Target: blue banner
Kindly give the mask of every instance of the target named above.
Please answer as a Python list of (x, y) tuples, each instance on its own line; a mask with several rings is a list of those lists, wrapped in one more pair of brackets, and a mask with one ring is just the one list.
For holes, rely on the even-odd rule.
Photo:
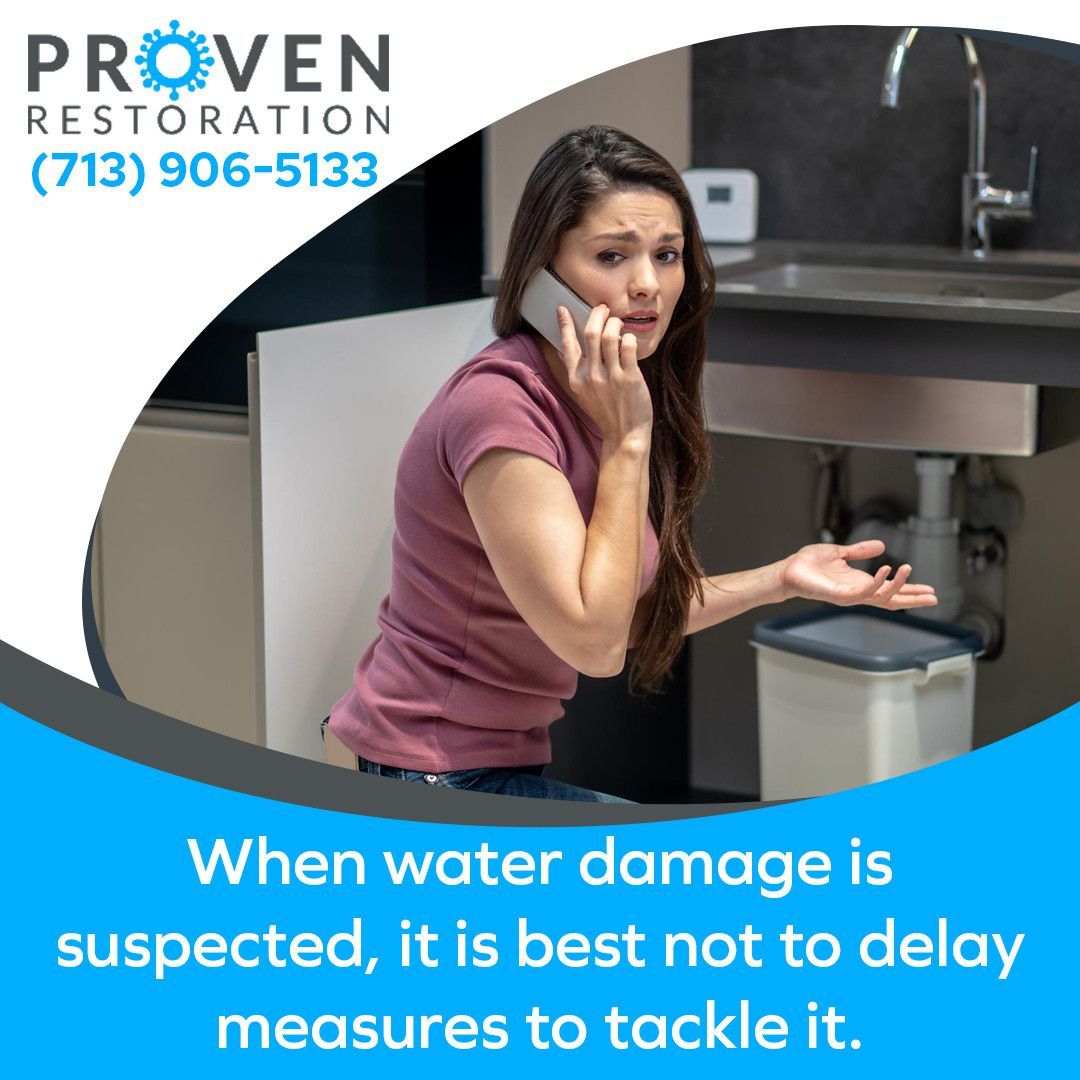
[[(224, 790), (118, 758), (3, 709), (14, 768), (5, 789), (9, 878), (7, 981), (13, 992), (8, 1058), (41, 1076), (101, 1067), (118, 1074), (232, 1075), (248, 1061), (268, 1075), (348, 1075), (376, 1063), (411, 1072), (434, 1068), (531, 1076), (557, 1069), (613, 1068), (628, 1076), (650, 1075), (659, 1066), (698, 1076), (741, 1066), (760, 1076), (940, 1073), (956, 1068), (1035, 1074), (1072, 1058), (1067, 1020), (1078, 950), (1070, 931), (1078, 874), (1067, 845), (1079, 705), (1016, 736), (934, 768), (843, 794), (745, 812), (644, 824), (554, 828), (430, 824), (314, 809)], [(396, 784), (357, 775), (357, 783)]]

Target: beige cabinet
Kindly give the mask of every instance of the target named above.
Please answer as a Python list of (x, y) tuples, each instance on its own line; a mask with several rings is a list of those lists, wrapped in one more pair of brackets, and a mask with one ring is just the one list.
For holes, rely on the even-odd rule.
[(132, 430), (118, 458), (104, 496), (95, 542), (95, 610), (105, 653), (120, 688), (130, 700), (213, 731), (254, 742), (258, 740), (255, 698), (255, 636), (250, 443), (246, 416), (146, 408)]

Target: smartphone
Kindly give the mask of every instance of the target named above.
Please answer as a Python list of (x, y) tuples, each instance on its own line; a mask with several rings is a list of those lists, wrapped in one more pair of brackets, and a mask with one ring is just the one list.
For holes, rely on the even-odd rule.
[(564, 306), (569, 311), (577, 332), (579, 344), (584, 340), (584, 329), (592, 310), (591, 306), (574, 292), (551, 270), (544, 268), (537, 272), (526, 286), (522, 297), (521, 312), (526, 321), (561, 353), (563, 348), (562, 337), (556, 310), (557, 306)]

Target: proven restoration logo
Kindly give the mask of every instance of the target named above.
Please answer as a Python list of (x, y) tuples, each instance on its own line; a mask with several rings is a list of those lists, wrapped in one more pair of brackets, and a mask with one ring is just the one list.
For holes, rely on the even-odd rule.
[[(345, 33), (327, 43), (321, 34), (285, 34), (274, 40), (264, 32), (240, 43), (221, 33), (208, 36), (173, 19), (166, 27), (145, 31), (134, 49), (121, 37), (110, 34), (90, 34), (75, 44), (55, 34), (27, 35), (28, 93), (48, 94), (53, 80), (79, 70), (85, 74), (85, 94), (134, 95), (140, 85), (147, 94), (167, 94), (170, 104), (108, 102), (96, 105), (77, 102), (55, 105), (30, 102), (27, 107), (27, 135), (55, 136), (141, 134), (148, 124), (166, 136), (192, 130), (200, 135), (323, 134), (390, 132), (390, 105), (381, 97), (390, 91), (390, 34), (380, 34), (365, 47)], [(380, 95), (374, 103), (318, 105), (286, 103), (223, 105), (221, 94), (247, 94), (256, 76), (265, 87), (269, 79), (281, 80), (274, 89), (284, 95), (324, 94), (329, 79), (332, 93), (354, 94), (358, 88)], [(175, 103), (193, 94), (216, 97), (213, 103), (200, 100), (190, 107)]]

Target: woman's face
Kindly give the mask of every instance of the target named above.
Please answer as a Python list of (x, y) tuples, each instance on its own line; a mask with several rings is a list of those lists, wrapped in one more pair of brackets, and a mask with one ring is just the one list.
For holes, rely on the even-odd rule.
[(639, 360), (654, 354), (669, 324), (685, 281), (683, 260), (684, 235), (680, 209), (671, 197), (652, 188), (611, 192), (591, 205), (578, 226), (564, 233), (552, 265), (557, 275), (591, 306), (607, 304), (611, 315), (623, 320), (623, 330), (636, 334)]

